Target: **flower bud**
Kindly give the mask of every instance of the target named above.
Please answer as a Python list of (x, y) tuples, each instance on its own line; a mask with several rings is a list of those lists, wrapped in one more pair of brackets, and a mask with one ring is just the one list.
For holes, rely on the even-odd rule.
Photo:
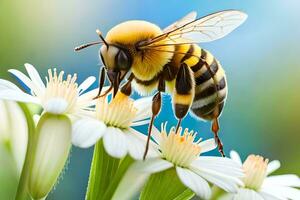
[(29, 192), (31, 196), (35, 199), (40, 199), (46, 196), (50, 192), (62, 170), (68, 157), (71, 144), (71, 122), (67, 116), (61, 115), (56, 115), (45, 113), (38, 122), (36, 134), (33, 139), (33, 149), (30, 155), (30, 162), (28, 186)]
[(20, 174), (22, 169), (25, 158), (27, 146), (28, 138), (28, 132), (27, 123), (25, 115), (20, 107), (16, 102), (8, 101), (2, 101), (1, 99), (0, 104), (0, 144), (5, 144), (11, 151), (17, 166), (18, 173)]

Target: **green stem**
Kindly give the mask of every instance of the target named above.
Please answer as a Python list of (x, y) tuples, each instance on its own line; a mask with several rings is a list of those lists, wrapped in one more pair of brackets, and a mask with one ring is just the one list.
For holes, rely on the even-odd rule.
[(212, 193), (211, 200), (216, 200), (220, 197), (225, 194), (225, 191), (214, 185), (212, 188)]
[(108, 200), (111, 200), (120, 182), (128, 169), (134, 161), (131, 157), (127, 155), (121, 162), (118, 169), (109, 186), (107, 190), (104, 194), (103, 199), (102, 197), (98, 199)]
[(191, 199), (194, 195), (194, 193), (183, 185), (177, 176), (176, 172), (174, 168), (171, 168), (171, 169), (151, 175), (142, 192), (140, 196), (140, 200), (150, 200), (154, 199), (165, 200), (186, 200)]
[(101, 140), (95, 145), (94, 150), (94, 152), (91, 166), (89, 179), (87, 191), (86, 196), (86, 200), (89, 200), (102, 199), (103, 195), (106, 191), (111, 182), (112, 179), (115, 175), (119, 163), (119, 159), (114, 158), (108, 155), (105, 151), (102, 140)]
[(187, 189), (184, 191), (176, 197), (172, 200), (187, 200), (191, 199), (196, 195), (189, 189)]
[(23, 111), (25, 115), (27, 121), (28, 129), (28, 139), (27, 150), (25, 159), (24, 163), (19, 182), (16, 195), (15, 200), (23, 200), (30, 199), (30, 196), (27, 189), (28, 174), (30, 174), (28, 172), (30, 164), (30, 155), (32, 151), (33, 147), (32, 143), (34, 135), (35, 135), (35, 125), (34, 123), (30, 112), (26, 105), (22, 103), (19, 103), (19, 105)]

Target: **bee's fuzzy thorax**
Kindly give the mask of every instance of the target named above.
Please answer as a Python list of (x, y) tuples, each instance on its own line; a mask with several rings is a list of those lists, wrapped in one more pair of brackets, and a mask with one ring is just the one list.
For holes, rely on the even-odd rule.
[(132, 20), (130, 21), (126, 21), (115, 26), (107, 33), (106, 37), (106, 41), (109, 43), (113, 43), (122, 44), (125, 46), (129, 46), (134, 45), (139, 42), (156, 36), (162, 34), (162, 32), (160, 28), (156, 25), (152, 23), (146, 21), (136, 20)]
[[(136, 46), (139, 42), (147, 40), (155, 37), (163, 33), (161, 29), (156, 25), (150, 22), (135, 20), (127, 21), (117, 25), (110, 30), (107, 34), (106, 39), (108, 43), (113, 44), (117, 44), (123, 46), (129, 50), (133, 59), (132, 71), (137, 78), (141, 80), (150, 80), (158, 74), (162, 70), (163, 66), (169, 62), (173, 55), (173, 53), (161, 51), (174, 51), (174, 46), (163, 46), (159, 48), (159, 51), (147, 49), (148, 50), (137, 50)], [(155, 44), (157, 45), (166, 43), (166, 41), (164, 41)], [(170, 43), (170, 41), (167, 42)]]

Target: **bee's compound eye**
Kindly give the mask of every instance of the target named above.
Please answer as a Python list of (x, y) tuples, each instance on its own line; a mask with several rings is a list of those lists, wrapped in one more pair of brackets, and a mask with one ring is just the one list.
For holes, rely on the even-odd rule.
[(117, 55), (117, 64), (119, 69), (123, 70), (127, 70), (129, 69), (131, 64), (129, 55), (128, 55), (122, 50), (121, 49)]

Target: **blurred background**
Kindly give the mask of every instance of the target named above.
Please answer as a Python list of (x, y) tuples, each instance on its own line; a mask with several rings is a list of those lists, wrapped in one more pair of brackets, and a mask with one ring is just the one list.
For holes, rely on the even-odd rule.
[[(232, 149), (238, 150), (243, 158), (252, 153), (263, 155), (271, 160), (276, 159), (282, 161), (282, 166), (277, 173), (293, 173), (300, 174), (300, 150), (299, 146), (300, 136), (300, 110), (299, 106), (300, 98), (300, 28), (299, 24), (300, 14), (299, 10), (300, 1), (296, 0), (249, 1), (229, 0), (225, 1), (209, 0), (166, 1), (152, 0), (141, 1), (135, 0), (122, 1), (114, 0), (107, 1), (95, 0), (86, 1), (80, 0), (68, 0), (64, 1), (56, 0), (49, 1), (29, 0), (25, 1), (7, 0), (0, 0), (0, 77), (14, 80), (6, 71), (11, 68), (16, 68), (24, 71), (23, 64), (27, 62), (37, 67), (40, 73), (44, 76), (48, 67), (56, 67), (70, 73), (78, 73), (80, 83), (87, 76), (93, 75), (98, 76), (100, 62), (98, 58), (98, 47), (91, 47), (79, 53), (74, 53), (73, 48), (82, 43), (97, 40), (95, 29), (99, 28), (104, 33), (120, 22), (133, 19), (143, 19), (165, 27), (193, 10), (197, 11), (199, 16), (226, 9), (238, 9), (247, 13), (249, 17), (245, 24), (223, 39), (201, 45), (211, 52), (219, 59), (226, 71), (229, 87), (229, 95), (221, 120), (221, 130), (220, 135), (225, 146), (226, 154)], [(93, 148), (85, 150), (73, 148), (68, 164), (57, 186), (50, 194), (48, 199), (84, 199)], [(14, 164), (5, 147), (0, 147), (0, 199), (11, 199), (14, 194), (17, 182)], [(199, 136), (206, 139), (212, 137), (210, 130), (210, 123), (196, 120), (189, 116), (183, 121), (183, 126), (199, 132)], [(165, 96), (163, 110), (155, 123), (158, 127), (161, 122), (168, 120), (170, 125), (175, 125), (175, 121), (170, 103), (170, 96)], [(210, 154), (218, 155), (217, 150)], [(143, 127), (144, 132), (148, 127)]]

